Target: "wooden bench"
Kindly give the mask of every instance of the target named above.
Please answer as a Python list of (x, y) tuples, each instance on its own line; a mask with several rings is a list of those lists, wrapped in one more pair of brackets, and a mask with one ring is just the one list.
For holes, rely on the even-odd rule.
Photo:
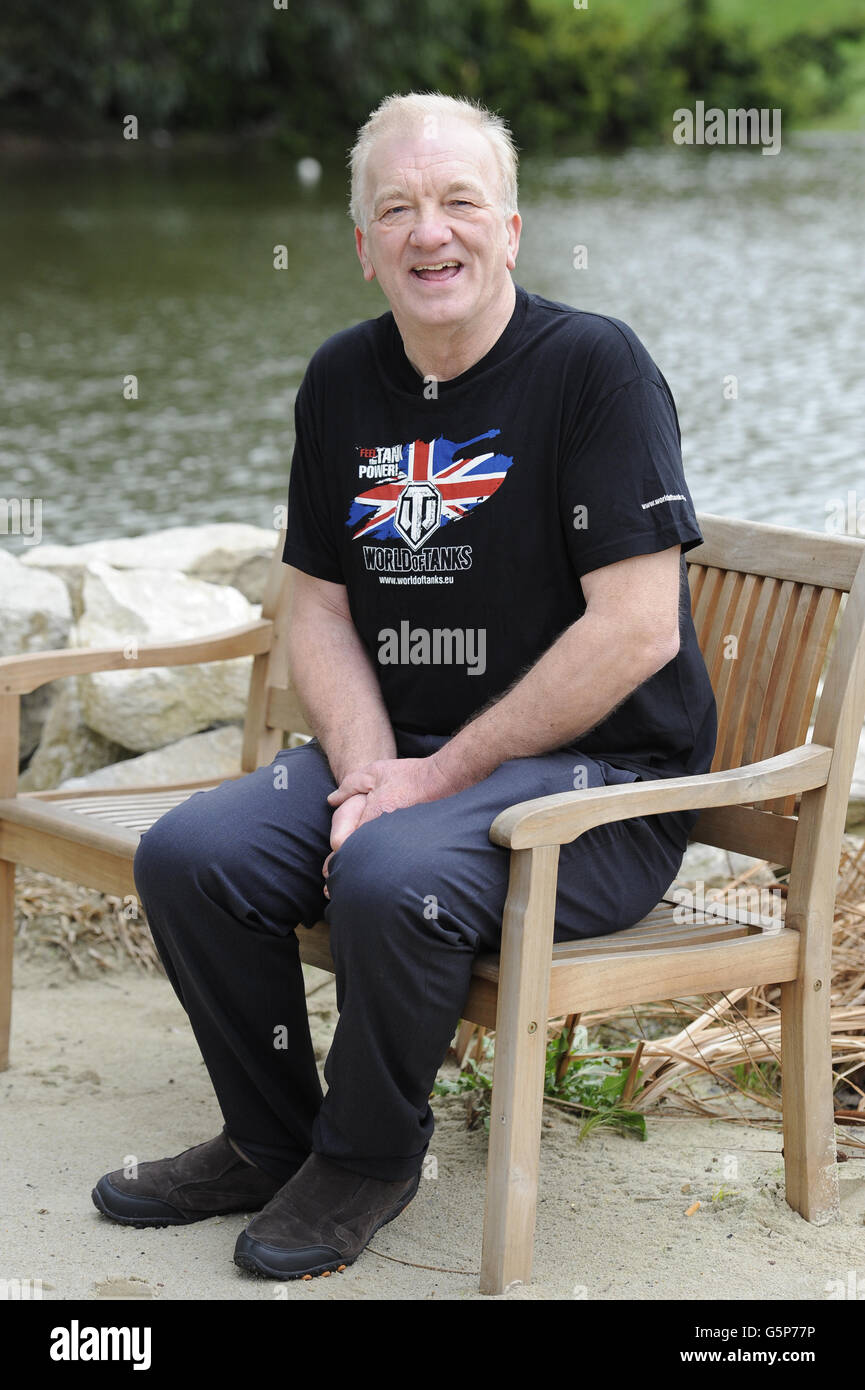
[[(854, 760), (865, 707), (865, 542), (710, 516), (700, 517), (705, 543), (687, 556), (696, 628), (718, 700), (720, 738), (711, 774), (552, 795), (503, 809), (491, 826), (491, 839), (511, 852), (510, 886), (504, 913), (501, 955), (477, 958), (465, 1018), (497, 1032), (480, 1289), (491, 1294), (531, 1277), (547, 1020), (563, 1015), (765, 984), (781, 984), (784, 1147), (787, 1201), (810, 1222), (830, 1221), (838, 1209), (829, 1023), (832, 926), (837, 865)], [(135, 892), (131, 866), (140, 833), (166, 810), (208, 783), (93, 793), (16, 793), (20, 696), (56, 678), (98, 670), (190, 664), (249, 654), (254, 659), (243, 739), (242, 771), (271, 762), (289, 731), (309, 731), (291, 684), (285, 647), (291, 571), (281, 563), (281, 540), (274, 551), (260, 621), (190, 643), (144, 647), (130, 660), (118, 649), (75, 649), (0, 660), (0, 1067), (7, 1066), (11, 992), (14, 870), (18, 863), (121, 896)], [(747, 921), (677, 926), (668, 902), (626, 932), (577, 944), (553, 944), (558, 848), (596, 824), (686, 807), (702, 811), (691, 838), (791, 868), (784, 927), (769, 933)], [(299, 934), (302, 958), (317, 967), (332, 968), (324, 922)], [(815, 695), (834, 634), (820, 699)], [(805, 742), (813, 714), (813, 742)]]

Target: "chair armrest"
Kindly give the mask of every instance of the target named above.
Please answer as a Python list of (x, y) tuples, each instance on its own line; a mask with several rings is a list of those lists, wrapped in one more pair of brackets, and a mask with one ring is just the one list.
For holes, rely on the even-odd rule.
[(0, 694), (26, 694), (60, 677), (99, 671), (190, 665), (267, 652), (272, 644), (273, 622), (267, 619), (258, 619), (253, 622), (199, 638), (135, 647), (133, 656), (124, 647), (72, 648), (43, 651), (37, 654), (0, 658)]
[(490, 840), (513, 850), (569, 843), (590, 828), (620, 820), (666, 812), (750, 803), (816, 788), (826, 783), (833, 754), (832, 748), (807, 743), (777, 756), (736, 769), (678, 778), (667, 778), (550, 795), (518, 803), (501, 812), (491, 825)]

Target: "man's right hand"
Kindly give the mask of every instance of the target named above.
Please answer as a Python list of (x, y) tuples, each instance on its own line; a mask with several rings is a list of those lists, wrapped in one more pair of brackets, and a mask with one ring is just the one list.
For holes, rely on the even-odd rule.
[[(323, 863), (323, 876), (327, 880), (330, 861), (334, 852), (338, 850), (352, 832), (357, 828), (365, 809), (367, 798), (367, 793), (360, 793), (350, 797), (335, 810), (332, 817), (330, 838), (331, 853)], [(329, 898), (329, 893), (325, 882), (324, 895)]]

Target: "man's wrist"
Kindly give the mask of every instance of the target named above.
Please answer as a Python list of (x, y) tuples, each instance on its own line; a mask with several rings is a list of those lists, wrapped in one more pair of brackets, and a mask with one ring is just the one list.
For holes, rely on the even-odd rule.
[(492, 772), (498, 764), (487, 758), (470, 733), (471, 726), (467, 726), (429, 757), (437, 778), (446, 789), (441, 795), (452, 795), (480, 782)]
[(325, 749), (331, 771), (337, 786), (351, 773), (358, 771), (372, 763), (397, 758), (396, 740), (384, 741), (380, 746), (365, 745), (362, 750), (341, 750), (330, 753)]

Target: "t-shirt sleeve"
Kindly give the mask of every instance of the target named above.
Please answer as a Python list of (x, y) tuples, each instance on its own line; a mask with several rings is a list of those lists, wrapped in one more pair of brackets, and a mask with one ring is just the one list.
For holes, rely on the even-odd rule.
[(578, 577), (626, 558), (662, 551), (680, 543), (683, 553), (702, 541), (682, 465), (679, 428), (674, 403), (661, 373), (656, 376), (636, 375), (608, 392), (598, 403), (578, 410), (566, 437), (560, 480), (562, 520), (574, 569)]
[(308, 369), (297, 395), (295, 403), (295, 444), (290, 472), (286, 532), (283, 556), (285, 562), (313, 576), (330, 582), (344, 584), (345, 580), (332, 521), (333, 509), (329, 495), (328, 480), (321, 452), (320, 431), (316, 423), (314, 392)]

